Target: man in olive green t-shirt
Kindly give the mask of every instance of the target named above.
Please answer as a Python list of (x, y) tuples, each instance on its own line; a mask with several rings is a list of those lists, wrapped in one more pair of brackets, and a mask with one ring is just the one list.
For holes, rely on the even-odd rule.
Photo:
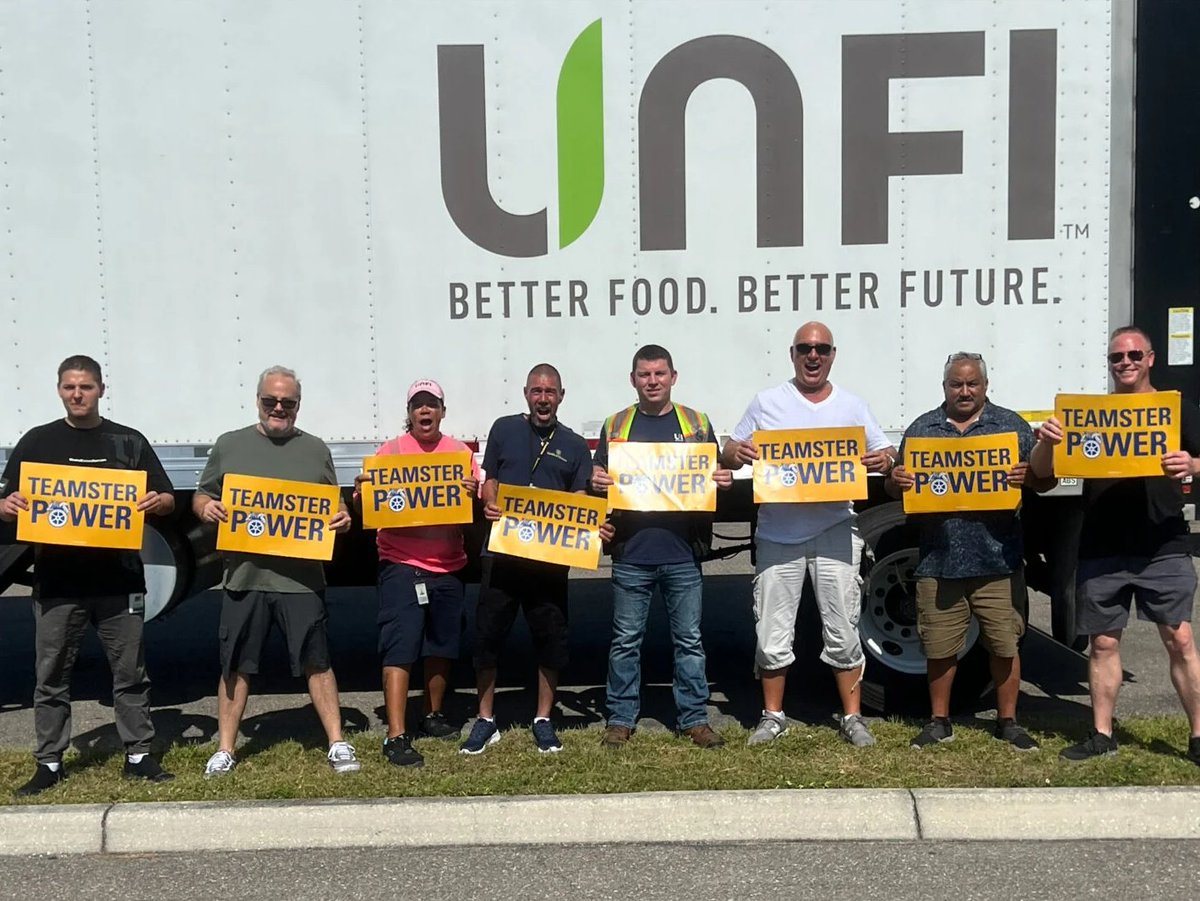
[[(223, 595), (220, 628), (222, 672), (218, 689), (219, 748), (207, 762), (205, 777), (227, 775), (235, 765), (234, 748), (249, 694), (249, 676), (259, 672), (263, 649), (273, 620), (285, 635), (293, 676), (306, 675), (311, 700), (329, 740), (328, 762), (337, 773), (357, 772), (360, 768), (354, 748), (343, 739), (337, 684), (331, 665), (327, 639), (323, 564), (318, 561), (224, 551)], [(229, 513), (220, 500), (225, 475), (233, 474), (337, 485), (336, 475), (328, 447), (319, 439), (298, 430), (295, 425), (301, 398), (301, 384), (292, 370), (276, 366), (265, 371), (259, 379), (256, 400), (259, 423), (222, 435), (213, 447), (193, 500), (193, 512), (204, 523), (226, 522)], [(351, 516), (343, 503), (327, 524), (335, 532), (346, 532)]]

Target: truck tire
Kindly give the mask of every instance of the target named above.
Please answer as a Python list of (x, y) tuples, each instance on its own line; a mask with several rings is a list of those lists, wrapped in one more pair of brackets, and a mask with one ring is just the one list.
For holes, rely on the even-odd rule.
[(170, 524), (154, 524), (146, 521), (140, 555), (144, 567), (147, 589), (145, 603), (145, 620), (149, 621), (169, 611), (185, 597), (191, 580), (192, 560), (187, 544)]
[(1079, 635), (1076, 630), (1076, 577), (1079, 534), (1082, 526), (1082, 511), (1070, 510), (1061, 520), (1054, 536), (1050, 555), (1048, 592), (1051, 602), (1051, 617), (1052, 633), (1055, 640), (1080, 653), (1086, 649), (1089, 639), (1088, 635)]
[[(860, 631), (867, 660), (865, 694), (885, 713), (927, 713), (929, 706), (925, 659), (917, 630), (915, 569), (918, 561), (918, 536), (899, 503), (889, 503), (865, 510), (858, 518), (859, 532), (865, 543), (863, 562), (863, 605), (860, 618)], [(988, 655), (979, 641), (978, 624), (972, 618), (956, 675), (951, 703), (956, 710), (974, 705), (990, 681)]]

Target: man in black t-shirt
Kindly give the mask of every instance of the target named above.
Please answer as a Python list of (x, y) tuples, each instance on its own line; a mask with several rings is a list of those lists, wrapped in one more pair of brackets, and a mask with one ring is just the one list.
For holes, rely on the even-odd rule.
[[(35, 551), (33, 609), (35, 622), (36, 676), (34, 703), (37, 772), (16, 793), (23, 796), (38, 794), (64, 779), (62, 756), (68, 746), (71, 732), (70, 677), (86, 626), (91, 622), (105, 651), (113, 673), (113, 706), (117, 731), (125, 746), (124, 776), (158, 782), (172, 779), (148, 753), (154, 734), (149, 705), (149, 683), (144, 661), (142, 598), (146, 590), (142, 565), (137, 551), (39, 544)], [(148, 492), (137, 502), (137, 510), (163, 516), (175, 510), (172, 486), (147, 439), (135, 430), (101, 418), (98, 405), (105, 391), (98, 362), (87, 356), (71, 356), (58, 369), (58, 392), (67, 417), (29, 430), (17, 443), (0, 478), (0, 520), (15, 522), (19, 512), (30, 509), (28, 499), (19, 491), (21, 466), (25, 462), (146, 471)]]
[[(523, 610), (533, 639), (538, 664), (537, 709), (532, 731), (539, 752), (558, 752), (562, 747), (549, 719), (560, 672), (568, 662), (567, 620), (568, 566), (485, 552), (476, 617), (474, 652), (480, 715), (459, 751), (477, 755), (501, 737), (493, 717), (498, 658), (519, 609)], [(486, 479), (481, 490), (487, 519), (498, 522), (501, 514), (496, 500), (500, 483), (579, 493), (585, 492), (591, 471), (590, 453), (584, 439), (558, 421), (556, 412), (565, 395), (557, 368), (543, 362), (530, 370), (524, 390), (529, 413), (498, 418), (489, 432), (483, 463)], [(610, 528), (600, 530), (605, 540), (612, 535)]]
[[(640, 708), (641, 649), (655, 587), (660, 592), (668, 614), (673, 650), (673, 692), (677, 710), (677, 730), (703, 749), (721, 748), (725, 741), (709, 726), (707, 711), (708, 690), (705, 655), (700, 633), (703, 591), (700, 561), (711, 545), (712, 514), (695, 512), (645, 512), (620, 510), (611, 515), (615, 536), (611, 543), (613, 600), (613, 636), (610, 648), (607, 687), (608, 720), (602, 743), (613, 750), (624, 746), (635, 728)], [(610, 444), (620, 442), (696, 442), (716, 445), (717, 440), (707, 415), (672, 402), (671, 392), (677, 378), (670, 352), (658, 345), (645, 345), (635, 353), (629, 379), (639, 398), (636, 404), (607, 418), (594, 458), (593, 488), (605, 492), (614, 482), (607, 471)], [(732, 471), (719, 467), (714, 455), (713, 481), (723, 489), (732, 485)]]
[[(1128, 620), (1130, 600), (1135, 600), (1139, 617), (1155, 623), (1169, 656), (1170, 675), (1192, 727), (1187, 757), (1200, 766), (1200, 657), (1196, 650), (1191, 622), (1197, 579), (1190, 552), (1189, 531), (1182, 514), (1184, 481), (1200, 474), (1200, 410), (1186, 402), (1181, 406), (1180, 431), (1182, 449), (1162, 456), (1163, 477), (1085, 480), (1083, 493), (1085, 512), (1079, 546), (1076, 591), (1077, 631), (1091, 635), (1089, 675), (1094, 731), (1088, 739), (1061, 752), (1062, 758), (1075, 761), (1118, 753), (1112, 731), (1115, 706), (1123, 676), (1119, 643)], [(1155, 354), (1147, 335), (1136, 327), (1122, 327), (1113, 332), (1107, 353), (1115, 394), (1152, 393), (1150, 374)], [(1063, 441), (1062, 425), (1053, 416), (1042, 426), (1040, 440), (1030, 459), (1031, 468), (1039, 475), (1053, 474), (1053, 446)]]

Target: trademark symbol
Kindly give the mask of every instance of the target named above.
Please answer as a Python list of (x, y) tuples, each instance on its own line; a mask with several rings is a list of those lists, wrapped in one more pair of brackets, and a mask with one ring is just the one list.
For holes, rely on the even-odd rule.
[(1089, 224), (1066, 223), (1061, 226), (1062, 236), (1067, 239), (1076, 239), (1088, 237), (1089, 231)]

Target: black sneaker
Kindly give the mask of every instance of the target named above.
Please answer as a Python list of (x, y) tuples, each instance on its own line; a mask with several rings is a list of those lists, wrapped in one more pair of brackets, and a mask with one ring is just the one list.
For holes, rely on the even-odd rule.
[(1115, 739), (1095, 730), (1090, 737), (1083, 742), (1068, 747), (1059, 753), (1063, 760), (1080, 761), (1102, 756), (1115, 756), (1119, 750)]
[(445, 740), (455, 740), (461, 735), (461, 728), (453, 726), (442, 712), (433, 712), (428, 714), (422, 719), (419, 729), (421, 736)]
[(127, 757), (123, 769), (123, 776), (127, 779), (141, 779), (154, 783), (160, 783), (173, 780), (176, 776), (169, 772), (164, 771), (156, 760), (147, 754), (137, 763), (132, 763)]
[(1040, 746), (1027, 732), (1024, 728), (1017, 724), (1015, 720), (1010, 718), (997, 719), (994, 735), (997, 740), (1007, 742), (1019, 751), (1038, 751)]
[(425, 764), (423, 756), (413, 748), (411, 736), (406, 733), (384, 740), (383, 747), (383, 754), (390, 764), (400, 767), (421, 767)]
[(1191, 737), (1189, 740), (1187, 758), (1196, 764), (1200, 766), (1200, 737)]
[(15, 791), (15, 796), (28, 797), (36, 795), (56, 785), (65, 779), (66, 773), (61, 763), (57, 770), (52, 770), (44, 764), (39, 763), (33, 777), (27, 782)]
[(482, 754), (486, 747), (500, 740), (500, 734), (494, 720), (489, 720), (479, 717), (474, 724), (468, 738), (459, 746), (460, 753), (471, 755)]
[(533, 737), (537, 748), (540, 753), (555, 753), (561, 751), (563, 746), (557, 735), (549, 719), (534, 720), (532, 727)]
[(923, 727), (922, 731), (911, 741), (910, 748), (920, 750), (933, 745), (954, 741), (953, 727), (949, 719), (944, 717), (935, 717)]

